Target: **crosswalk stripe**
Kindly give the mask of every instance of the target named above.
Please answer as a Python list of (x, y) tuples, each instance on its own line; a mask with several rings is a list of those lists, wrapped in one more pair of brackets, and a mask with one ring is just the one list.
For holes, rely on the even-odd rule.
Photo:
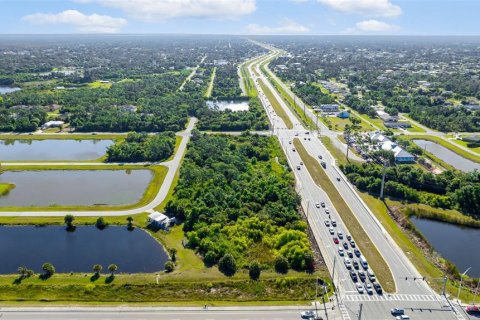
[(439, 297), (432, 295), (405, 294), (380, 295), (356, 294), (346, 294), (343, 299), (346, 301), (352, 301), (356, 302), (365, 301), (401, 301), (424, 302), (441, 301)]

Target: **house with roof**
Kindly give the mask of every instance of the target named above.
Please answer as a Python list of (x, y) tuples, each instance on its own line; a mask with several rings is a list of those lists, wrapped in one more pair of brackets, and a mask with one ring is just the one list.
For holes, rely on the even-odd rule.
[(389, 141), (387, 141), (381, 145), (381, 150), (391, 151), (393, 152), (396, 164), (397, 163), (411, 163), (415, 161), (415, 160), (414, 156), (399, 146), (395, 142)]
[(170, 218), (164, 214), (156, 211), (154, 211), (154, 212), (148, 215), (147, 221), (149, 226), (151, 226), (162, 229), (168, 230), (168, 229), (171, 225), (175, 224), (176, 219), (174, 218)]

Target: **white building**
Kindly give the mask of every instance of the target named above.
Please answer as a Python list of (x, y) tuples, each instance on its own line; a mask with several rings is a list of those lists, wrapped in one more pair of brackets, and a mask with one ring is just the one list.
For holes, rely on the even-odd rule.
[(56, 127), (60, 127), (64, 125), (64, 121), (49, 121), (47, 122), (41, 126), (41, 129), (44, 130), (50, 128)]
[(168, 229), (168, 227), (175, 223), (175, 218), (170, 218), (164, 214), (159, 212), (155, 211), (148, 216), (148, 223), (162, 229)]

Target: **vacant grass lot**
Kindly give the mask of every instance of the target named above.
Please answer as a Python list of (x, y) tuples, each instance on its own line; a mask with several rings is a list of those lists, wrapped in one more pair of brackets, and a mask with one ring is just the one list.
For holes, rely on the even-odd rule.
[(212, 71), (211, 77), (209, 83), (209, 84), (206, 91), (204, 96), (207, 98), (211, 97), (213, 89), (214, 81), (216, 74), (216, 67), (214, 67)]
[(318, 186), (324, 190), (338, 212), (350, 233), (356, 241), (358, 246), (368, 261), (372, 269), (386, 292), (396, 292), (395, 282), (387, 264), (358, 221), (356, 217), (326, 174), (324, 170), (316, 159), (310, 156), (300, 141), (295, 137), (294, 145), (303, 161), (310, 174)]
[(96, 282), (90, 279), (92, 273), (86, 274), (56, 274), (47, 280), (42, 280), (36, 275), (24, 280), (19, 284), (15, 284), (18, 275), (0, 276), (0, 300), (2, 304), (21, 303), (25, 305), (62, 305), (66, 304), (95, 305), (116, 305), (128, 303), (134, 303), (146, 305), (211, 305), (235, 305), (239, 302), (246, 304), (254, 304), (279, 305), (290, 304), (305, 305), (315, 297), (315, 276), (300, 274), (284, 276), (270, 272), (262, 273), (260, 281), (249, 281), (247, 272), (243, 271), (231, 278), (213, 275), (204, 279), (180, 277), (174, 277), (174, 273), (168, 274), (161, 272), (158, 277), (159, 283), (156, 283), (157, 274), (116, 275), (112, 283), (106, 283), (107, 275), (102, 275)]

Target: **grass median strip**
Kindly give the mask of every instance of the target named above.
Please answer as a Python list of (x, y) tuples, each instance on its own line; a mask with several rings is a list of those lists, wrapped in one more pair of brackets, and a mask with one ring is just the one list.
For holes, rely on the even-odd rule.
[(267, 86), (262, 79), (259, 79), (259, 83), (268, 100), (269, 100), (273, 108), (277, 114), (285, 123), (285, 124), (289, 130), (293, 128), (293, 124), (283, 108), (274, 96), (272, 92)]
[(317, 185), (325, 191), (338, 212), (350, 233), (352, 235), (361, 251), (368, 261), (372, 269), (386, 292), (396, 292), (395, 282), (392, 274), (387, 264), (358, 221), (356, 217), (326, 174), (324, 170), (316, 159), (310, 156), (300, 141), (295, 137), (294, 144), (307, 169)]

